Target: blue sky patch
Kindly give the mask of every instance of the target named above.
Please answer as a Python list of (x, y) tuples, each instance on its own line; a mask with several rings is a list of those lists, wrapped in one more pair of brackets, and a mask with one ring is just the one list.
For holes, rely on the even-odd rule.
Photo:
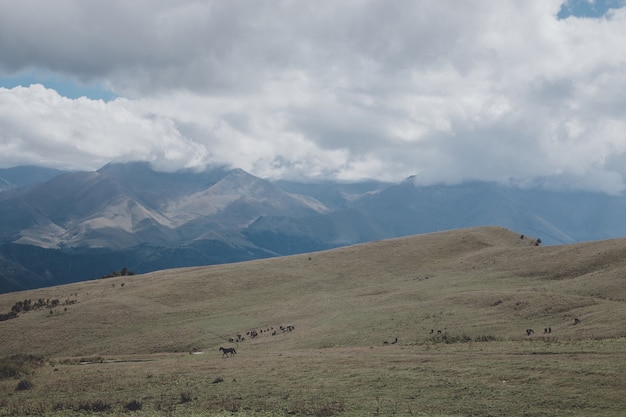
[(74, 99), (81, 97), (85, 97), (96, 100), (110, 101), (117, 97), (113, 92), (96, 83), (85, 84), (74, 81), (70, 78), (32, 72), (27, 72), (9, 76), (0, 76), (0, 87), (11, 88), (18, 86), (22, 86), (27, 87), (32, 84), (41, 84), (48, 88), (56, 90), (62, 96)]
[(604, 16), (611, 9), (615, 9), (623, 7), (626, 3), (626, 0), (567, 0), (562, 5), (560, 10), (556, 16), (560, 19), (565, 19), (571, 16), (586, 18), (599, 18)]

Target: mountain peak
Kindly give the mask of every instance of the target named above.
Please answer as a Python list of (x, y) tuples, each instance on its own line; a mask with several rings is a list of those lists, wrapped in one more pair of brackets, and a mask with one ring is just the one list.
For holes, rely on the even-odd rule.
[(149, 162), (145, 161), (133, 161), (129, 162), (111, 162), (105, 165), (96, 171), (102, 174), (126, 175), (141, 172), (154, 172)]

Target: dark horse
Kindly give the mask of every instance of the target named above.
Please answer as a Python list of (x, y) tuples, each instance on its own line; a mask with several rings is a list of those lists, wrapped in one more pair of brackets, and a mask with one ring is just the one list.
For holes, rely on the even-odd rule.
[(228, 348), (220, 347), (219, 350), (223, 352), (223, 356), (227, 356), (227, 358), (229, 353), (231, 357), (235, 354), (236, 354), (236, 350), (233, 348)]

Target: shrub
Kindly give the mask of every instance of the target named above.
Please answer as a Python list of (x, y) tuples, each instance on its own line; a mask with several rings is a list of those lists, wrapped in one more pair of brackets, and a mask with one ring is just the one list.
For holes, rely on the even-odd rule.
[(129, 411), (137, 411), (142, 409), (142, 402), (138, 400), (133, 400), (126, 404), (125, 408)]
[(125, 267), (121, 269), (123, 270), (112, 272), (106, 275), (101, 276), (100, 279), (104, 279), (109, 278), (123, 276), (131, 276), (135, 275), (135, 273), (131, 271), (130, 271)]
[(192, 397), (191, 393), (186, 391), (187, 392), (181, 392), (180, 397), (180, 402), (183, 403), (190, 402), (192, 401)]
[(11, 312), (4, 314), (0, 314), (0, 321), (4, 321), (19, 317), (18, 316), (18, 315), (15, 311), (11, 311)]
[(16, 388), (17, 391), (21, 391), (30, 390), (33, 386), (33, 384), (28, 380), (21, 380), (18, 384)]
[[(0, 314), (0, 321), (4, 321), (19, 317), (18, 316), (18, 313), (33, 311), (44, 307), (48, 308), (53, 308), (59, 306), (59, 299), (50, 300), (41, 298), (34, 302), (32, 300), (28, 299), (21, 301), (16, 302), (8, 313), (4, 313)], [(65, 304), (74, 304), (77, 300), (67, 300)], [(51, 314), (53, 314), (51, 310)]]

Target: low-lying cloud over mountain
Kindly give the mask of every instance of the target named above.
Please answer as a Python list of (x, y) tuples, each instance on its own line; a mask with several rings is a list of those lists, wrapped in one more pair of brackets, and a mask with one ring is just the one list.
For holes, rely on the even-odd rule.
[(469, 181), (519, 181), (619, 194), (626, 189), (626, 121), (624, 117), (626, 82), (626, 9), (624, 0), (535, 0), (513, 1), (474, 0), (262, 1), (230, 0), (108, 0), (104, 2), (79, 0), (47, 1), (0, 1), (0, 167), (34, 164), (69, 170), (95, 170), (110, 161), (147, 160), (160, 169), (201, 168), (215, 163), (238, 167), (258, 177), (291, 180), (361, 181), (367, 179), (398, 182), (413, 174), (420, 185), (459, 184)]

